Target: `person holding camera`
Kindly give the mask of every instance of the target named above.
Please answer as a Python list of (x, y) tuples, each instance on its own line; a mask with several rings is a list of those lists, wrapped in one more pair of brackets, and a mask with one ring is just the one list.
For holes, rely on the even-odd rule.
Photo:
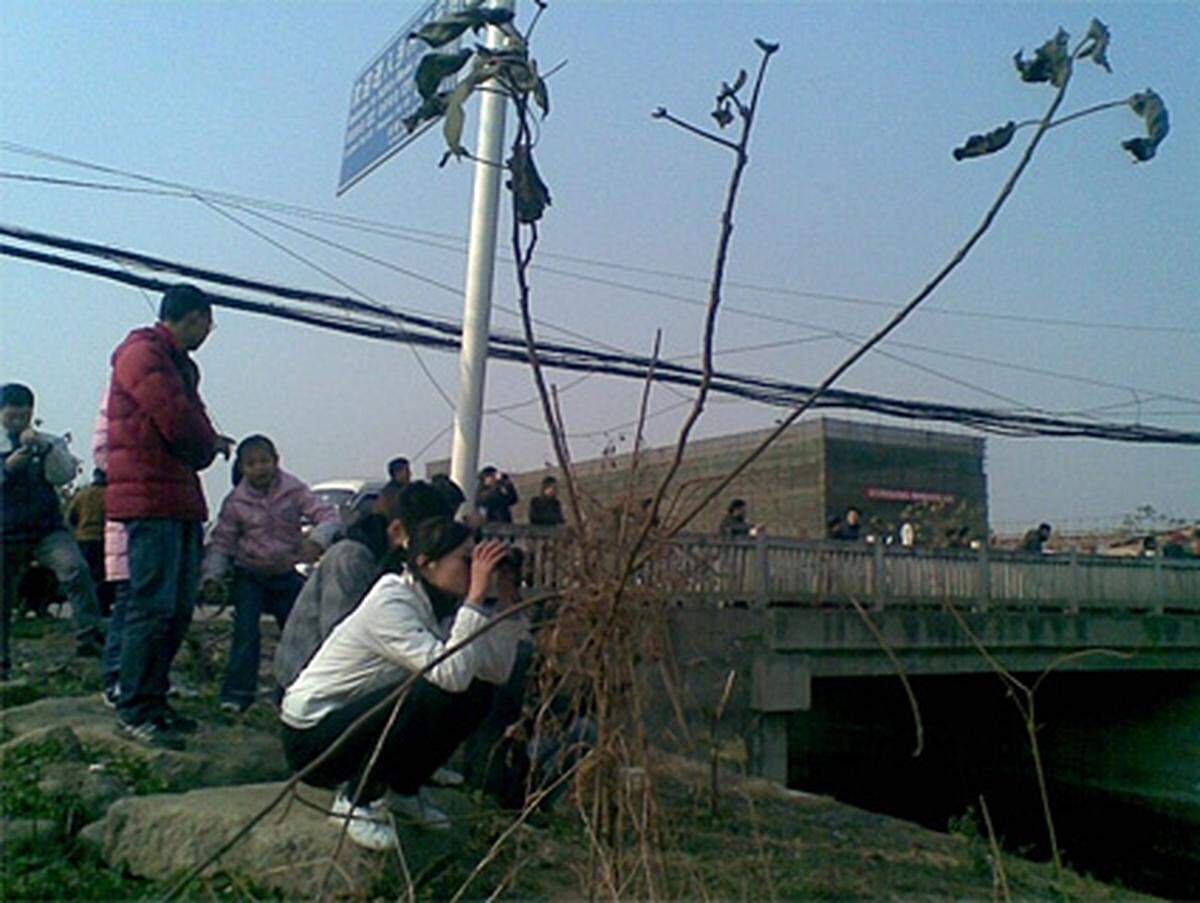
[(475, 504), (486, 523), (513, 523), (511, 508), (518, 502), (518, 494), (507, 474), (499, 472), (496, 467), (489, 465), (480, 471)]
[(88, 566), (74, 538), (64, 525), (57, 488), (69, 482), (77, 474), (78, 462), (68, 450), (65, 440), (37, 430), (33, 422), (34, 394), (26, 385), (10, 382), (0, 387), (0, 454), (4, 460), (0, 473), (0, 519), (3, 541), (3, 598), (0, 616), (0, 678), (9, 679), (11, 669), (10, 620), (17, 607), (20, 578), (34, 559), (54, 572), (72, 608), (75, 625), (77, 655), (99, 657), (104, 639), (97, 597)]
[[(450, 819), (419, 797), (420, 788), (486, 716), (497, 688), (510, 678), (519, 641), (528, 634), (524, 616), (512, 616), (481, 633), (491, 620), (509, 609), (512, 597), (506, 594), (490, 605), (488, 599), (494, 574), (510, 553), (507, 544), (494, 539), (475, 544), (470, 528), (445, 516), (423, 520), (408, 541), (406, 573), (382, 575), (359, 605), (337, 625), (285, 693), (281, 708), (284, 750), (290, 769), (302, 771), (338, 742), (340, 746), (303, 779), (316, 787), (340, 787), (331, 814), (354, 842), (372, 849), (392, 849), (398, 841), (388, 818), (388, 809), (425, 828), (447, 829)], [(410, 686), (394, 718), (388, 701), (412, 675), (420, 675)], [(373, 751), (382, 738), (382, 752), (368, 771)]]

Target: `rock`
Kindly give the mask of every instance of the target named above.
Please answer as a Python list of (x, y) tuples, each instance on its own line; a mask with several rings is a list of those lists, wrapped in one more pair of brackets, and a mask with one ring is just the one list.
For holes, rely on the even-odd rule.
[(37, 728), (24, 733), (0, 745), (0, 758), (12, 751), (29, 746), (55, 746), (59, 751), (55, 761), (83, 761), (85, 753), (79, 738), (71, 728), (63, 725)]
[(20, 818), (12, 819), (4, 818), (0, 825), (0, 848), (32, 839), (57, 840), (61, 835), (61, 831), (57, 820), (51, 819)]
[(172, 789), (257, 782), (280, 779), (289, 774), (277, 735), (238, 724), (203, 724), (198, 732), (187, 737), (187, 748), (182, 752), (146, 747), (115, 733), (115, 714), (106, 708), (97, 694), (93, 696), (50, 698), (7, 710), (0, 714), (0, 726), (16, 737), (3, 746), (0, 751), (12, 744), (65, 736), (53, 732), (66, 730), (76, 737), (76, 744), (101, 747), (116, 754), (125, 754), (146, 762), (152, 775), (161, 779)]
[(42, 766), (42, 775), (38, 785), (39, 791), (45, 795), (67, 798), (74, 802), (72, 824), (86, 824), (102, 817), (113, 802), (122, 797), (129, 795), (132, 791), (121, 778), (105, 769), (101, 764), (90, 764), (79, 762), (51, 762)]
[[(199, 864), (230, 838), (285, 787), (283, 783), (203, 789), (186, 793), (124, 798), (113, 805), (104, 819), (85, 829), (81, 837), (97, 846), (110, 865), (153, 880), (173, 879)], [(300, 787), (298, 800), (284, 801), (207, 871), (224, 872), (243, 877), (262, 889), (275, 890), (288, 897), (315, 898), (337, 845), (339, 829), (322, 811), (331, 806), (332, 792)], [(396, 868), (395, 855), (364, 850), (346, 839), (331, 875), (328, 891), (335, 896), (372, 896), (380, 879)], [(456, 832), (428, 832), (401, 827), (404, 850), (409, 869), (415, 875), (463, 842)], [(460, 793), (443, 792), (437, 796), (438, 806), (461, 813), (468, 805)]]

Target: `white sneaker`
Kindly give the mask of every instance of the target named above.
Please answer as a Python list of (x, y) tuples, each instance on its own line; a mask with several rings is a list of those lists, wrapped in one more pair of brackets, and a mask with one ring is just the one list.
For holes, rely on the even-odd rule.
[(383, 797), (369, 803), (358, 806), (352, 806), (350, 801), (344, 790), (339, 790), (336, 795), (331, 806), (330, 819), (340, 823), (348, 815), (356, 819), (367, 819), (382, 822), (387, 822), (387, 808)]
[(407, 823), (431, 830), (449, 830), (451, 826), (451, 821), (448, 815), (427, 802), (419, 793), (408, 797), (393, 793), (389, 795), (389, 806), (396, 815)]
[(460, 773), (452, 769), (444, 767), (439, 767), (432, 775), (429, 782), (435, 786), (448, 787), (457, 787), (462, 786), (465, 782), (464, 776)]
[(348, 820), (347, 835), (353, 842), (365, 848), (380, 851), (384, 851), (396, 848), (398, 841), (394, 830), (387, 820), (387, 812), (382, 798), (370, 804), (361, 806), (351, 806), (349, 799), (340, 792), (335, 797), (331, 810), (330, 821), (340, 826)]

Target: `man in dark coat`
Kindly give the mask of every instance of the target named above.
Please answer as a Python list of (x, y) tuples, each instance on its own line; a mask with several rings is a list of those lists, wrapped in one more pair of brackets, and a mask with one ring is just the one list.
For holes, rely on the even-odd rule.
[(528, 517), (529, 523), (536, 526), (558, 526), (565, 522), (560, 500), (557, 496), (558, 485), (555, 476), (548, 475), (542, 479), (541, 488), (541, 493), (529, 501)]
[(487, 523), (512, 523), (511, 507), (518, 502), (517, 492), (507, 474), (499, 472), (497, 468), (489, 465), (480, 471), (475, 503)]
[(34, 394), (27, 386), (11, 382), (0, 388), (0, 525), (3, 551), (2, 611), (0, 615), (0, 677), (8, 679), (11, 667), (9, 624), (17, 606), (21, 579), (33, 559), (54, 572), (71, 605), (76, 626), (76, 650), (79, 655), (99, 656), (104, 638), (93, 581), (79, 548), (64, 524), (57, 488), (69, 482), (76, 474), (78, 464), (63, 439), (37, 430), (33, 422)]
[(175, 285), (163, 294), (157, 325), (133, 330), (115, 351), (107, 408), (109, 439), (107, 517), (125, 523), (128, 535), (130, 592), (126, 607), (117, 710), (119, 732), (145, 744), (182, 748), (178, 734), (195, 728), (195, 723), (173, 711), (167, 702), (169, 668), (190, 623), (199, 581), (202, 524), (208, 513), (197, 473), (210, 465), (218, 452), (228, 457), (233, 441), (216, 433), (198, 393), (200, 372), (188, 354), (201, 346), (213, 327), (209, 298), (192, 285)]

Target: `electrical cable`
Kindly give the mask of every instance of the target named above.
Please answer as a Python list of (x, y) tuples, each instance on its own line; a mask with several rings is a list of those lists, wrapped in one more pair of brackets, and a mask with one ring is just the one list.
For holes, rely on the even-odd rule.
[[(1200, 445), (1200, 434), (1147, 425), (1085, 422), (1028, 414), (1016, 414), (949, 404), (905, 400), (833, 388), (817, 400), (816, 407), (857, 409), (910, 419), (957, 423), (984, 431), (1013, 436), (1065, 436), (1097, 438), (1118, 441)], [(337, 315), (311, 312), (209, 291), (214, 304), (385, 341), (409, 342), (445, 350), (458, 350), (458, 341), (449, 334), (458, 328), (448, 323), (432, 334), (410, 329), (358, 321), (343, 312)], [(539, 355), (549, 368), (598, 372), (643, 380), (653, 364), (655, 381), (690, 387), (699, 383), (700, 371), (635, 355), (620, 356), (553, 343), (539, 344)], [(810, 387), (765, 378), (717, 372), (713, 376), (711, 390), (769, 404), (792, 407), (811, 393)], [(172, 283), (11, 245), (0, 243), (0, 254), (97, 276), (128, 285), (163, 291)], [(527, 363), (527, 351), (506, 337), (497, 336), (488, 355), (499, 360)], [(298, 294), (311, 300), (322, 295), (278, 286), (275, 295), (291, 299)], [(242, 282), (265, 286), (262, 282), (217, 273), (227, 283)], [(53, 238), (56, 243), (79, 244), (70, 240)], [(107, 248), (102, 256), (110, 256), (120, 250)], [(197, 269), (174, 264), (175, 271)]]

